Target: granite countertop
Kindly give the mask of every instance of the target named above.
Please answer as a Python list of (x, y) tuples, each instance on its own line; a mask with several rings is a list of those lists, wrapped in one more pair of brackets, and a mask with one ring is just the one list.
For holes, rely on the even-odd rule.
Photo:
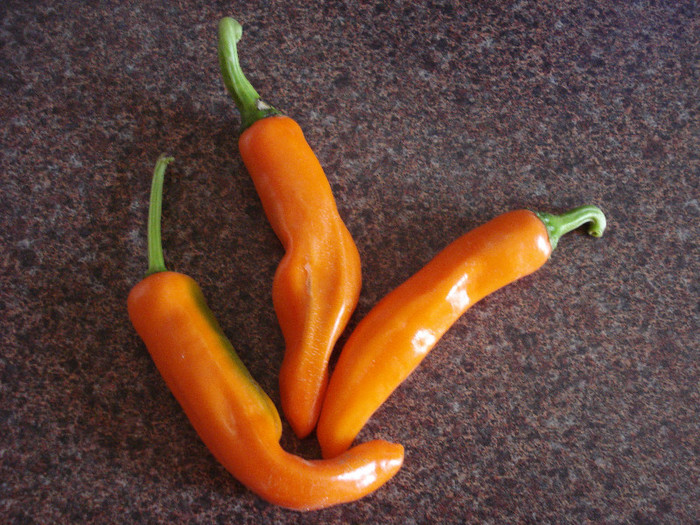
[[(294, 7), (281, 2), (102, 2), (5, 0), (0, 8), (0, 240), (0, 520), (4, 523), (288, 523), (323, 524), (526, 523), (687, 524), (700, 522), (699, 221), (698, 103), (700, 14), (695, 1), (419, 2), (327, 2)], [(543, 269), (485, 298), (463, 316), (369, 422), (357, 441), (382, 438), (405, 445), (405, 463), (395, 479), (360, 501), (306, 514), (275, 508), (248, 491), (211, 457), (168, 390), (126, 316), (125, 299), (145, 270), (145, 226), (151, 171), (161, 152), (176, 156), (166, 181), (163, 229), (167, 264), (195, 278), (244, 362), (279, 407), (277, 377), (284, 346), (271, 303), (271, 278), (284, 251), (268, 223), (236, 147), (239, 117), (220, 80), (216, 54), (216, 25), (223, 15), (243, 22), (242, 63), (261, 95), (298, 121), (326, 171), (342, 215), (357, 244), (363, 263), (363, 291), (348, 331), (383, 297), (456, 237), (507, 210), (525, 207), (559, 212), (583, 203), (599, 205), (607, 214), (610, 229), (598, 240), (579, 232), (567, 235)], [(298, 441), (285, 423), (283, 448), (307, 458), (320, 457), (315, 437)]]

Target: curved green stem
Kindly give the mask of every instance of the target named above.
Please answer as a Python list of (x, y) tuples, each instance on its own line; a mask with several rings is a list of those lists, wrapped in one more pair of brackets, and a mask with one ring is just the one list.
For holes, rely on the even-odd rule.
[(561, 236), (588, 223), (588, 233), (595, 237), (601, 237), (606, 227), (606, 220), (605, 216), (601, 210), (595, 206), (587, 205), (572, 209), (560, 215), (556, 215), (543, 212), (535, 212), (537, 216), (541, 219), (547, 229), (552, 250), (555, 249)]
[(242, 121), (242, 131), (257, 121), (270, 116), (280, 114), (280, 112), (262, 101), (254, 88), (246, 78), (240, 66), (237, 50), (237, 44), (242, 36), (242, 25), (234, 19), (226, 16), (220, 21), (218, 31), (219, 36), (218, 45), (219, 64), (226, 88), (238, 107)]
[(166, 271), (162, 248), (161, 229), (162, 200), (164, 176), (167, 165), (174, 160), (172, 157), (161, 156), (158, 160), (155, 167), (152, 180), (149, 208), (147, 237), (148, 251), (148, 269), (146, 275), (150, 275), (154, 273)]

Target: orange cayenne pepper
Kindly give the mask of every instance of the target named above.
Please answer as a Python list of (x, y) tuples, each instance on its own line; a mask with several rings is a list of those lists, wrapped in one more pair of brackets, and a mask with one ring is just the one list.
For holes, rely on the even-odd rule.
[(191, 277), (165, 269), (161, 244), (160, 220), (164, 172), (171, 158), (161, 158), (156, 165), (152, 185), (148, 227), (148, 249), (149, 269), (146, 277), (132, 289), (128, 297), (128, 313), (133, 325), (145, 344), (163, 378), (205, 445), (228, 471), (243, 484), (268, 502), (296, 510), (311, 510), (355, 500), (377, 489), (397, 472), (403, 462), (403, 446), (379, 440), (364, 443), (331, 460), (306, 460), (284, 451), (279, 444), (282, 428), (279, 415), (273, 403), (246, 369), (208, 307), (200, 288)]
[(510, 283), (535, 271), (545, 263), (562, 235), (589, 222), (588, 232), (595, 237), (602, 236), (606, 223), (603, 213), (594, 206), (582, 206), (559, 216), (522, 210), (506, 213), (464, 235), (449, 245), (418, 272), (382, 299), (357, 326), (342, 349), (338, 362), (332, 373), (316, 432), (325, 458), (334, 457), (346, 450), (369, 418), (400, 384), (417, 366), (443, 335), (468, 308), (487, 295)]
[(236, 45), (242, 35), (241, 25), (233, 18), (223, 18), (219, 25), (219, 60), (224, 83), (240, 111), (243, 131), (239, 139), (240, 154), (259, 195), (266, 215), (286, 252), (276, 271), (272, 291), (274, 308), (285, 340), (286, 348), (279, 378), (282, 409), (294, 432), (301, 438), (310, 434), (316, 425), (328, 380), (328, 362), (336, 341), (343, 332), (358, 301), (361, 285), (361, 270), (358, 250), (337, 209), (330, 185), (318, 160), (306, 140), (298, 124), (262, 101), (241, 70)]

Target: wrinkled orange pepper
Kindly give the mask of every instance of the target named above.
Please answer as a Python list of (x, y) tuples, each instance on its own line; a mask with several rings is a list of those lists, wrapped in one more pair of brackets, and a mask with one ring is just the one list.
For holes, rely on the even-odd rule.
[(286, 349), (280, 371), (280, 392), (283, 411), (296, 435), (302, 439), (311, 433), (317, 421), (328, 380), (328, 362), (336, 342), (346, 326), (358, 300), (361, 286), (360, 257), (354, 241), (340, 216), (328, 181), (321, 166), (296, 122), (263, 102), (245, 77), (239, 65), (236, 46), (242, 35), (241, 24), (230, 18), (224, 18), (219, 24), (219, 53), (221, 69), (225, 84), (241, 114), (243, 132), (239, 139), (239, 149), (244, 163), (253, 181), (268, 219), (285, 249), (285, 254), (277, 269), (273, 283), (273, 304), (285, 341)]
[(465, 311), (483, 297), (512, 282), (537, 270), (547, 261), (560, 236), (588, 222), (590, 235), (601, 236), (605, 227), (605, 217), (599, 209), (592, 206), (583, 206), (559, 216), (522, 210), (506, 213), (464, 235), (449, 245), (417, 273), (382, 299), (356, 327), (342, 350), (337, 364), (331, 376), (316, 433), (325, 457), (334, 457), (347, 449), (366, 422), (376, 410), (425, 357), (443, 335)]
[(403, 446), (379, 440), (365, 443), (331, 460), (306, 460), (284, 451), (279, 444), (282, 428), (279, 415), (273, 403), (251, 376), (239, 358), (206, 304), (201, 290), (194, 280), (183, 274), (167, 270), (163, 261), (160, 230), (160, 214), (164, 172), (170, 158), (160, 158), (156, 166), (152, 186), (148, 233), (149, 271), (146, 277), (132, 289), (128, 297), (128, 312), (133, 325), (143, 340), (159, 371), (205, 445), (231, 474), (252, 491), (269, 502), (296, 510), (316, 509), (358, 499), (381, 486), (397, 472), (403, 462)]

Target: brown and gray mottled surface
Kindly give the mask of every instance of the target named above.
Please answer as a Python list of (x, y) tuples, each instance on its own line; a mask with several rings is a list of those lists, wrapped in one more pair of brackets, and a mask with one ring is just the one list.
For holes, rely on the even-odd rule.
[[(334, 2), (295, 8), (280, 2), (48, 2), (4, 0), (0, 14), (0, 522), (31, 523), (401, 523), (699, 523), (700, 430), (699, 355), (699, 104), (700, 15), (696, 1), (481, 1), (456, 3)], [(382, 297), (457, 236), (504, 211), (523, 206), (558, 211), (583, 203), (599, 204), (609, 216), (610, 229), (600, 241), (578, 233), (567, 236), (543, 270), (490, 296), (467, 313), (368, 424), (359, 439), (386, 438), (406, 445), (405, 466), (389, 484), (362, 501), (304, 515), (270, 506), (240, 486), (205, 450), (162, 381), (126, 317), (125, 296), (144, 272), (145, 222), (151, 169), (162, 151), (176, 155), (165, 189), (164, 238), (169, 265), (196, 278), (245, 363), (278, 404), (277, 374), (284, 347), (271, 305), (270, 282), (282, 250), (267, 223), (236, 149), (237, 116), (220, 80), (215, 49), (217, 20), (229, 14), (243, 22), (242, 62), (261, 94), (299, 121), (324, 167), (363, 259), (364, 290), (350, 328)], [(283, 446), (307, 457), (319, 456), (314, 438), (299, 442), (286, 429)]]

